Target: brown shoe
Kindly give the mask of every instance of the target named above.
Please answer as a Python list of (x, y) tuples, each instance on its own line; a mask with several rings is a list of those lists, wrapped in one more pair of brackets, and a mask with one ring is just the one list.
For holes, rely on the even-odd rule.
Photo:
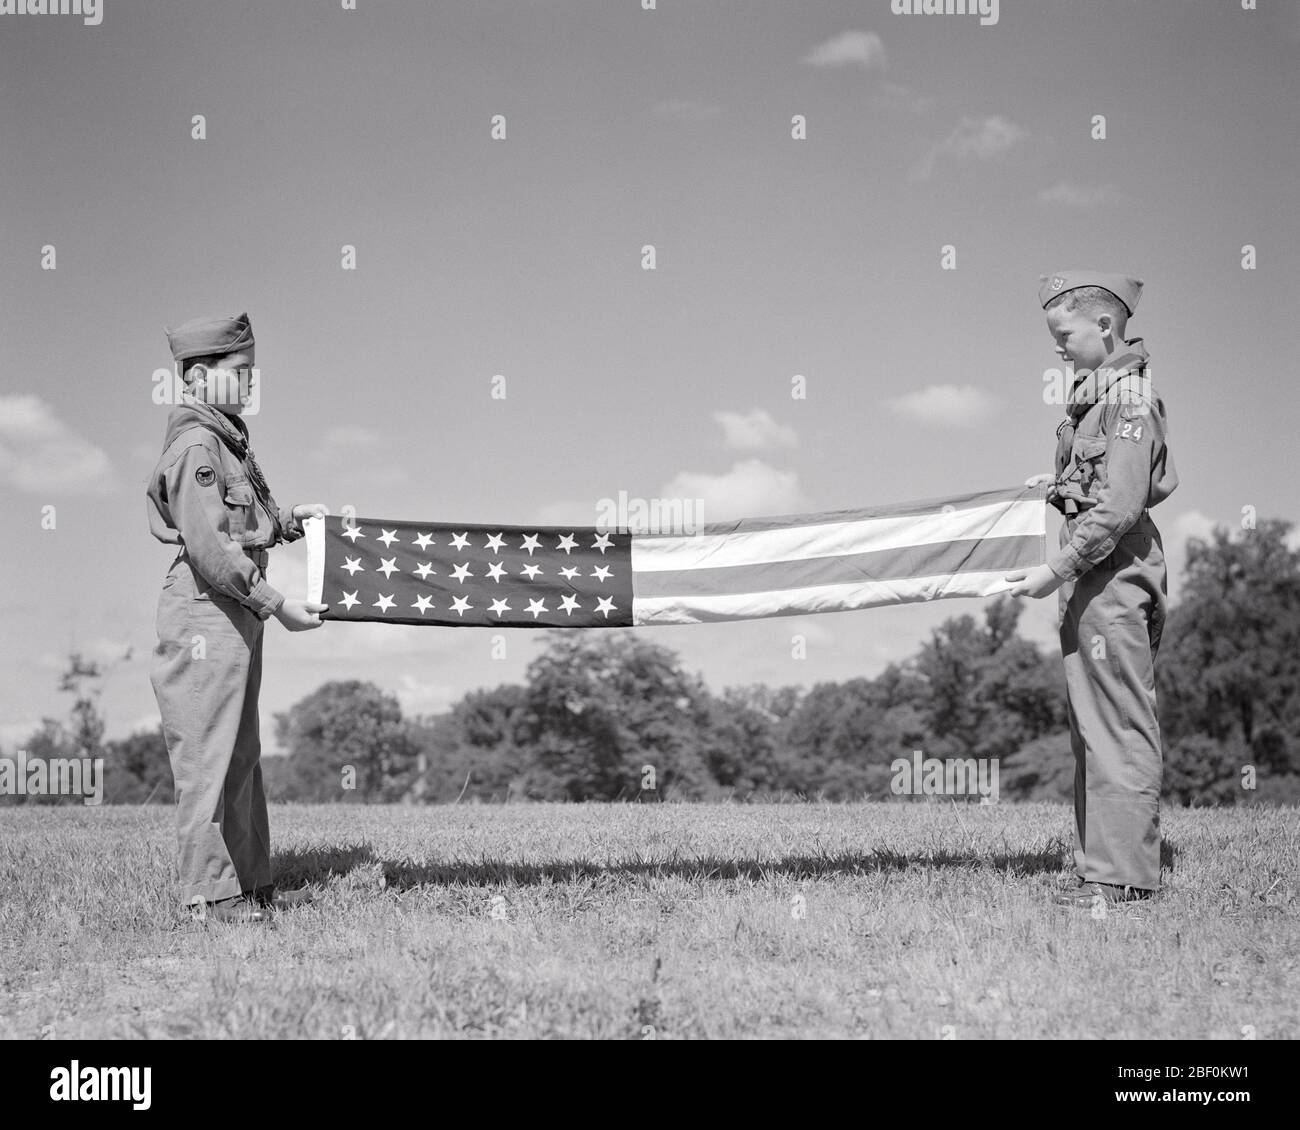
[(242, 924), (263, 923), (269, 919), (269, 913), (261, 908), (248, 896), (243, 894), (211, 902), (195, 902), (192, 906), (192, 916), (197, 921), (211, 921)]
[(1082, 882), (1077, 888), (1060, 891), (1055, 895), (1054, 902), (1058, 905), (1086, 909), (1090, 909), (1099, 904), (1098, 900), (1107, 905), (1137, 902), (1150, 899), (1154, 894), (1153, 890), (1122, 885), (1094, 882)]

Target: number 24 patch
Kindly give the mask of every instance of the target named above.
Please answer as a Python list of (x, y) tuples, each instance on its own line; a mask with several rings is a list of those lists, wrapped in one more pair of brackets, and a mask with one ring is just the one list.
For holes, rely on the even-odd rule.
[(1129, 438), (1136, 441), (1141, 440), (1143, 433), (1143, 425), (1140, 423), (1135, 423), (1131, 421), (1125, 421), (1118, 426), (1115, 434), (1116, 438)]

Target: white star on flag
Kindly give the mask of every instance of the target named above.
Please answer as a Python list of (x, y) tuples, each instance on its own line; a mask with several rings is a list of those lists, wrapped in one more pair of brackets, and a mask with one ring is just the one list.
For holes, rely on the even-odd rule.
[(341, 602), (345, 608), (350, 609), (354, 606), (360, 603), (357, 594), (357, 590), (349, 593), (345, 592), (342, 598)]
[(353, 575), (358, 571), (365, 571), (363, 566), (360, 565), (360, 558), (346, 557), (346, 563), (340, 567)]
[(495, 553), (499, 553), (504, 546), (504, 537), (502, 533), (498, 533), (493, 535), (489, 535), (484, 548), (492, 550)]
[(399, 540), (396, 536), (394, 531), (384, 529), (377, 540), (381, 541), (385, 543), (386, 548), (391, 548), (391, 544), (395, 541)]
[(559, 536), (557, 549), (563, 550), (566, 554), (570, 554), (573, 549), (577, 548), (577, 544), (576, 540), (572, 534), (568, 534)]
[(430, 561), (423, 563), (419, 563), (418, 567), (412, 572), (416, 575), (420, 576), (422, 580), (426, 580), (428, 576), (435, 574), (435, 570), (432, 569)]
[(414, 543), (422, 550), (427, 550), (431, 544), (434, 544), (433, 539), (428, 533), (421, 533), (414, 539)]
[(411, 607), (420, 609), (422, 616), (432, 605), (432, 600), (424, 595), (420, 595)]
[(394, 607), (394, 601), (392, 597), (381, 594), (379, 598), (373, 606), (379, 608), (382, 612), (387, 612), (390, 608)]
[(393, 572), (401, 572), (396, 565), (396, 558), (381, 559), (381, 565), (377, 571), (385, 573), (386, 579), (390, 577)]

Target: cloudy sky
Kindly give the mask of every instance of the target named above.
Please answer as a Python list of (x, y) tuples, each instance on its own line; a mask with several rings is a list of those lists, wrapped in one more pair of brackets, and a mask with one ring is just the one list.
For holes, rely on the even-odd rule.
[[(1074, 265), (1139, 274), (1147, 288), (1129, 332), (1144, 336), (1168, 411), (1181, 489), (1155, 513), (1177, 571), (1183, 539), (1243, 513), (1296, 518), (1294, 434), (1300, 400), (1282, 342), (1300, 294), (1300, 225), (1296, 211), (1300, 4), (1261, 0), (1253, 12), (1227, 0), (1001, 0), (997, 18), (893, 14), (889, 1), (662, 0), (649, 12), (636, 0), (449, 0), (439, 3), (220, 0), (206, 4), (108, 0), (97, 27), (74, 16), (0, 15), (0, 581), (0, 747), (14, 748), (43, 715), (67, 713), (56, 686), (61, 657), (73, 648), (116, 664), (103, 694), (114, 737), (157, 718), (147, 672), (158, 589), (173, 553), (149, 537), (143, 497), (168, 410), (152, 403), (153, 371), (170, 363), (162, 327), (203, 313), (251, 312), (263, 384), (253, 442), (279, 502), (324, 501), (335, 511), (441, 521), (590, 524), (601, 497), (700, 497), (708, 518), (844, 508), (1008, 486), (1049, 467), (1060, 410), (1042, 395), (1054, 355), (1035, 296), (1038, 275)], [(297, 637), (268, 624), (262, 722), (331, 678), (371, 678), (415, 714), (441, 710), (470, 688), (520, 679), (538, 638), (513, 632), (505, 659), (493, 659), (485, 632), (333, 624)], [(717, 688), (740, 682), (805, 683), (870, 674), (909, 654), (945, 616), (981, 610), (978, 600), (739, 624), (646, 629)], [(297, 546), (275, 551), (271, 582), (300, 594), (305, 558)], [(1029, 607), (1025, 631), (1050, 644), (1055, 602)], [(790, 658), (794, 633), (808, 637), (807, 659)], [(341, 269), (343, 245), (356, 247), (356, 270)], [(791, 138), (794, 115), (806, 117), (807, 139)], [(790, 398), (794, 375), (806, 378), (806, 399)]]

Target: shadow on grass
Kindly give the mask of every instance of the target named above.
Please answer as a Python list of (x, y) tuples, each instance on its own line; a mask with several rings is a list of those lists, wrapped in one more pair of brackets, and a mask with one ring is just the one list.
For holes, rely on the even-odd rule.
[(278, 885), (292, 887), (305, 883), (320, 884), (358, 868), (380, 864), (387, 889), (406, 890), (427, 886), (522, 886), (615, 878), (676, 878), (690, 881), (769, 880), (773, 878), (822, 879), (840, 876), (950, 868), (999, 873), (1019, 878), (1068, 870), (1072, 857), (1069, 843), (1053, 838), (1041, 850), (982, 854), (974, 851), (931, 850), (908, 853), (879, 848), (869, 852), (798, 855), (769, 859), (682, 856), (677, 852), (657, 861), (634, 857), (603, 863), (586, 860), (555, 860), (536, 863), (496, 860), (434, 862), (382, 859), (368, 846), (330, 847), (276, 851), (273, 867)]

